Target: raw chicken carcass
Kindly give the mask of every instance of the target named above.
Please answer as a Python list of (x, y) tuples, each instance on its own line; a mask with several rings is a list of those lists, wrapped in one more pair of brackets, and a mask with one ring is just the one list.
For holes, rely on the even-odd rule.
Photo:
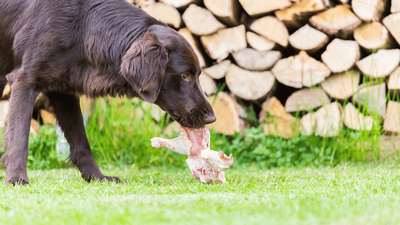
[(152, 147), (158, 148), (161, 147), (166, 147), (171, 150), (182, 155), (188, 156), (187, 163), (195, 178), (200, 180), (203, 183), (211, 183), (215, 181), (219, 183), (225, 183), (226, 181), (224, 174), (225, 170), (232, 166), (234, 160), (232, 154), (228, 157), (221, 151), (219, 152), (210, 150), (210, 131), (205, 127), (198, 129), (193, 129), (180, 126), (180, 136), (173, 139), (153, 138), (151, 139)]

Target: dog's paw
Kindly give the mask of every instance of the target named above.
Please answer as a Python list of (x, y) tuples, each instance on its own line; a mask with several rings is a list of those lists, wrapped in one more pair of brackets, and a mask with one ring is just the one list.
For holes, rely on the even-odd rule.
[(97, 176), (82, 176), (84, 180), (86, 180), (88, 183), (98, 181), (96, 182), (101, 182), (105, 181), (119, 183), (123, 183), (123, 182), (119, 177), (107, 176), (95, 177)]
[(19, 185), (29, 185), (29, 181), (26, 179), (21, 179), (15, 178), (13, 179), (6, 179), (5, 184), (8, 185), (14, 185), (12, 186)]
[(103, 180), (103, 181), (105, 180), (111, 182), (119, 183), (123, 183), (123, 182), (119, 177), (113, 176), (105, 176)]

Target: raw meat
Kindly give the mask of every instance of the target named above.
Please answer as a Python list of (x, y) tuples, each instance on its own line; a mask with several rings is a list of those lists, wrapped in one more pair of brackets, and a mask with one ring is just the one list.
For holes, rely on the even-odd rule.
[(196, 179), (203, 183), (211, 183), (214, 181), (220, 183), (225, 183), (226, 181), (224, 174), (225, 170), (232, 166), (234, 161), (232, 154), (228, 157), (221, 151), (217, 152), (210, 149), (210, 131), (205, 127), (198, 129), (193, 129), (180, 126), (180, 136), (173, 139), (153, 138), (151, 139), (152, 147), (158, 148), (161, 147), (166, 147), (171, 150), (182, 155), (188, 156), (187, 164)]

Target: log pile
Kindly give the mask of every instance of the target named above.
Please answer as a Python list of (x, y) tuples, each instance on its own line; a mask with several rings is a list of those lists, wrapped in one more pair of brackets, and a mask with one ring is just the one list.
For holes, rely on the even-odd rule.
[[(245, 127), (260, 123), (265, 134), (289, 138), (300, 133), (307, 135), (313, 134), (326, 137), (336, 136), (344, 126), (348, 129), (370, 131), (374, 125), (381, 123), (385, 131), (397, 134), (400, 130), (399, 114), (398, 104), (394, 99), (399, 99), (400, 85), (400, 4), (399, 0), (339, 0), (335, 1), (317, 0), (187, 0), (131, 1), (180, 32), (193, 46), (199, 57), (203, 71), (200, 77), (200, 82), (206, 95), (214, 101), (214, 107), (217, 113), (217, 122), (211, 125), (216, 131), (230, 135), (236, 132), (242, 132)], [(250, 107), (259, 116), (258, 121), (251, 117)]]
[[(360, 131), (368, 131), (378, 124), (388, 133), (398, 133), (400, 129), (400, 103), (398, 102), (400, 89), (400, 0), (221, 0), (128, 0), (179, 32), (193, 46), (203, 70), (199, 78), (203, 90), (213, 105), (218, 120), (209, 128), (227, 135), (243, 132), (244, 127), (260, 124), (265, 134), (290, 138), (297, 134), (312, 135), (327, 137), (337, 136), (343, 128)], [(45, 117), (46, 113), (40, 110), (45, 110), (51, 113), (51, 109), (41, 107), (36, 115)], [(163, 116), (157, 106), (154, 110), (154, 117), (158, 120)], [(2, 99), (8, 99), (6, 92)]]

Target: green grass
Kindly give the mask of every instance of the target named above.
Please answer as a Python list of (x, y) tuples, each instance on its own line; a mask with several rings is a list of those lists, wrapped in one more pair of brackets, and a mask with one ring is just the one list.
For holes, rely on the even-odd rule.
[(24, 187), (20, 186), (15, 187), (0, 185), (0, 224), (206, 224), (398, 224), (400, 220), (398, 210), (400, 206), (400, 177), (399, 168), (387, 165), (370, 168), (362, 166), (341, 166), (333, 168), (308, 169), (282, 169), (262, 170), (247, 168), (227, 170), (227, 185), (208, 185), (197, 183), (188, 170), (164, 169), (139, 170), (133, 167), (121, 169), (105, 170), (106, 174), (119, 175), (127, 182), (123, 184), (105, 183), (84, 183), (77, 170), (70, 169), (64, 170), (29, 171), (31, 186)]

